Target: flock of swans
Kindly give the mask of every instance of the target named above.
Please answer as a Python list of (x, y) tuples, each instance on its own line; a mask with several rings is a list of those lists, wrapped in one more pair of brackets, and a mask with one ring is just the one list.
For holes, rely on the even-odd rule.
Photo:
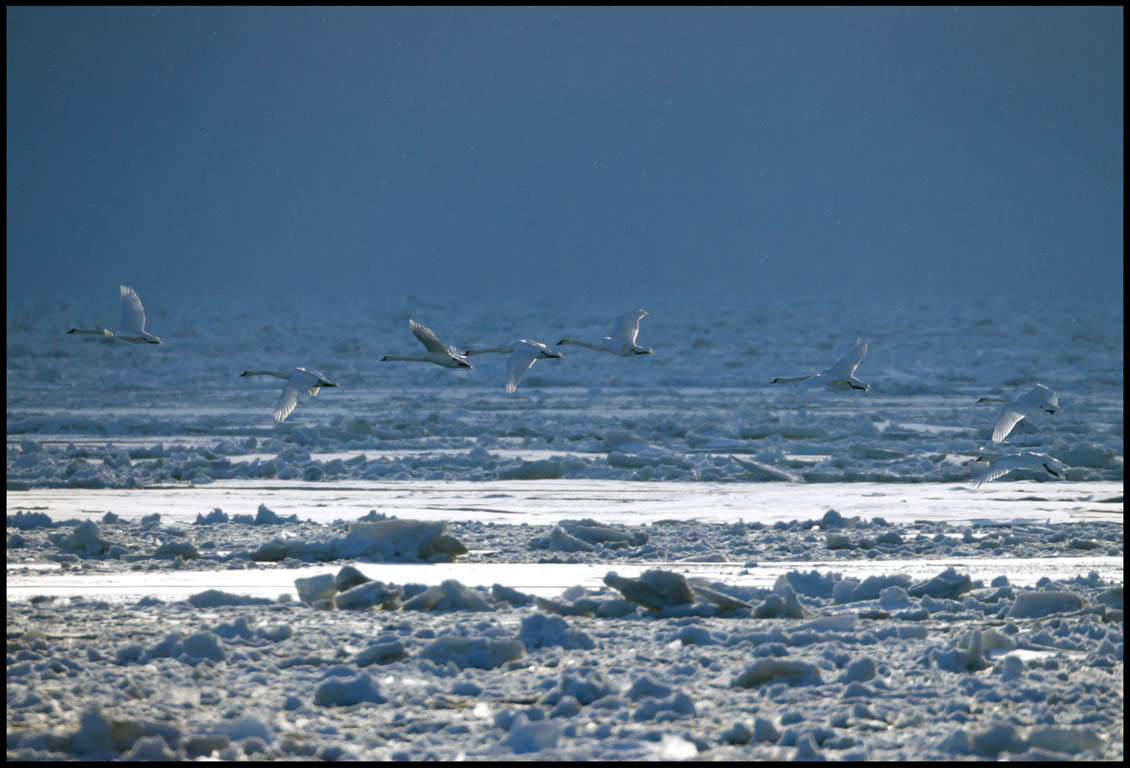
[[(536, 361), (542, 359), (562, 359), (563, 355), (536, 341), (519, 338), (511, 346), (463, 350), (443, 343), (431, 329), (409, 318), (409, 329), (425, 349), (425, 354), (410, 356), (385, 355), (380, 361), (426, 362), (444, 367), (474, 369), (466, 358), (474, 355), (495, 353), (508, 355), (505, 391), (512, 394)], [(774, 378), (770, 384), (792, 383), (796, 394), (811, 387), (826, 386), (834, 389), (867, 391), (871, 388), (854, 375), (868, 348), (868, 344), (858, 338), (855, 345), (825, 369), (813, 375)], [(1036, 384), (1034, 388), (1013, 400), (982, 396), (977, 402), (1004, 403), (993, 429), (992, 442), (1001, 444), (1022, 419), (1040, 412), (1054, 414), (1059, 407), (1056, 393), (1042, 384)], [(318, 371), (296, 366), (291, 372), (244, 370), (240, 377), (263, 375), (278, 377), (286, 382), (272, 415), (277, 422), (283, 422), (296, 407), (301, 393), (316, 396), (321, 389), (339, 387)], [(122, 285), (120, 289), (121, 319), (115, 330), (71, 328), (67, 334), (91, 334), (135, 344), (162, 344), (161, 339), (145, 330), (145, 312), (139, 296), (132, 288)], [(640, 308), (618, 315), (611, 334), (596, 344), (567, 338), (558, 341), (557, 345), (574, 345), (623, 357), (653, 354), (653, 349), (636, 344), (640, 322), (648, 313)], [(1019, 452), (995, 457), (979, 456), (976, 462), (989, 461), (988, 466), (972, 481), (975, 487), (1015, 470), (1025, 468), (1037, 470), (1060, 480), (1066, 476), (1066, 466), (1060, 461), (1042, 452)]]

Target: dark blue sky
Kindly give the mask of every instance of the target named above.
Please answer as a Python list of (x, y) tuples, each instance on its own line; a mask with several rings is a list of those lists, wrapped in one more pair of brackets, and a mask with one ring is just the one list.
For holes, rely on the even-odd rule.
[(410, 293), (431, 298), (586, 293), (646, 305), (650, 297), (841, 295), (858, 302), (882, 295), (1083, 294), (1121, 298), (1123, 273), (1123, 9), (994, 9), (615, 9), (7, 8), (7, 296), (106, 294), (112, 307), (120, 281), (132, 285), (149, 301), (209, 293), (274, 296), (300, 292), (401, 302)]

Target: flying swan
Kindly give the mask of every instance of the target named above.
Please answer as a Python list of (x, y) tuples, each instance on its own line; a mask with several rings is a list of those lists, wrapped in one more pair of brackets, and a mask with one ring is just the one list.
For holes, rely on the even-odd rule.
[(992, 442), (1002, 442), (1010, 433), (1017, 423), (1027, 416), (1043, 411), (1053, 415), (1058, 407), (1058, 398), (1056, 393), (1042, 384), (1036, 384), (1034, 388), (1023, 395), (1011, 401), (1002, 398), (984, 397), (978, 399), (978, 403), (991, 402), (1007, 403), (1002, 408), (993, 430), (992, 437)]
[(798, 391), (806, 388), (823, 385), (842, 390), (858, 390), (867, 391), (870, 386), (857, 379), (854, 375), (855, 371), (868, 349), (868, 344), (857, 338), (856, 345), (827, 368), (815, 375), (795, 377), (776, 377), (769, 383), (805, 382), (798, 385)]
[(557, 345), (571, 344), (626, 357), (650, 354), (654, 353), (652, 348), (644, 348), (636, 344), (640, 320), (649, 313), (644, 310), (636, 309), (624, 313), (617, 317), (616, 323), (611, 336), (602, 338), (602, 343), (598, 345), (566, 338), (560, 340)]
[(476, 349), (466, 350), (465, 356), (490, 353), (509, 353), (505, 391), (511, 393), (515, 391), (527, 372), (538, 359), (562, 359), (563, 355), (550, 349), (544, 344), (522, 338), (509, 347)]
[(147, 343), (161, 345), (162, 341), (156, 336), (145, 331), (145, 315), (142, 303), (136, 292), (128, 286), (120, 285), (121, 309), (121, 320), (114, 332), (107, 329), (93, 330), (74, 328), (67, 331), (68, 334), (91, 334), (104, 336), (135, 344)]
[(282, 423), (296, 407), (300, 393), (304, 391), (311, 396), (316, 396), (321, 388), (328, 387), (338, 387), (339, 385), (328, 380), (321, 373), (302, 367), (297, 367), (292, 371), (288, 372), (262, 371), (244, 371), (239, 376), (269, 375), (286, 380), (283, 390), (272, 415), (275, 420)]
[(409, 325), (412, 332), (427, 350), (426, 354), (417, 356), (399, 356), (385, 355), (380, 361), (411, 361), (428, 362), (450, 368), (473, 368), (466, 360), (464, 354), (454, 347), (443, 344), (432, 330), (409, 318)]
[(991, 460), (986, 456), (979, 456), (977, 462), (990, 461), (989, 466), (973, 480), (974, 487), (979, 487), (982, 483), (994, 480), (1014, 470), (1025, 468), (1041, 470), (1051, 477), (1063, 480), (1066, 476), (1066, 466), (1060, 461), (1044, 453), (1032, 452), (1022, 452), (1015, 454), (1003, 455)]

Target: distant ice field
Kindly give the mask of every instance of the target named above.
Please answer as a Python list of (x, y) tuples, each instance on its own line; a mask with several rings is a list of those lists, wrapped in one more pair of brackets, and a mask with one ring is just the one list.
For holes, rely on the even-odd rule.
[[(506, 356), (475, 356), (473, 371), (455, 371), (424, 363), (380, 363), (383, 354), (416, 354), (422, 349), (408, 330), (409, 316), (433, 328), (445, 342), (461, 347), (503, 346), (523, 337), (553, 344), (563, 336), (597, 341), (628, 306), (558, 300), (508, 308), (493, 303), (432, 306), (416, 300), (399, 307), (342, 304), (330, 312), (292, 300), (178, 305), (144, 296), (149, 324), (166, 344), (140, 347), (64, 334), (67, 327), (104, 321), (113, 301), (30, 303), (8, 307), (7, 396), (8, 488), (125, 488), (247, 479), (334, 481), (565, 479), (702, 482), (965, 482), (978, 455), (1021, 450), (1043, 451), (1067, 463), (1069, 481), (1121, 482), (1123, 477), (1123, 341), (1121, 305), (1011, 303), (843, 305), (799, 302), (752, 303), (747, 307), (647, 301), (638, 339), (655, 354), (626, 359), (575, 347), (561, 347), (566, 359), (537, 361), (514, 394), (504, 393)], [(980, 396), (1015, 397), (1039, 381), (1059, 393), (1060, 411), (1025, 418), (1000, 446), (989, 440), (999, 406), (975, 402)], [(282, 425), (270, 419), (282, 383), (268, 377), (238, 378), (245, 369), (285, 370), (299, 364), (319, 370), (342, 387), (306, 397)], [(798, 394), (792, 384), (769, 385), (772, 377), (815, 374), (849, 348), (859, 336), (870, 346), (856, 373), (871, 390), (842, 392), (822, 387)], [(1034, 473), (1016, 472), (999, 482), (1040, 479)]]

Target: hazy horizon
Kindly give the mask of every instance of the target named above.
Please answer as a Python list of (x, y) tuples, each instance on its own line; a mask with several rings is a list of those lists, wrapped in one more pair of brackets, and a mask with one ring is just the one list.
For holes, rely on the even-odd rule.
[(1121, 8), (705, 8), (157, 8), (9, 8), (7, 12), (7, 298), (106, 296), (106, 323), (115, 319), (118, 283), (133, 285), (148, 304), (182, 297), (313, 296), (388, 302), (472, 297), (605, 296), (618, 307), (715, 296), (736, 299), (838, 296), (853, 302), (1003, 296), (1123, 300), (1123, 12)]

